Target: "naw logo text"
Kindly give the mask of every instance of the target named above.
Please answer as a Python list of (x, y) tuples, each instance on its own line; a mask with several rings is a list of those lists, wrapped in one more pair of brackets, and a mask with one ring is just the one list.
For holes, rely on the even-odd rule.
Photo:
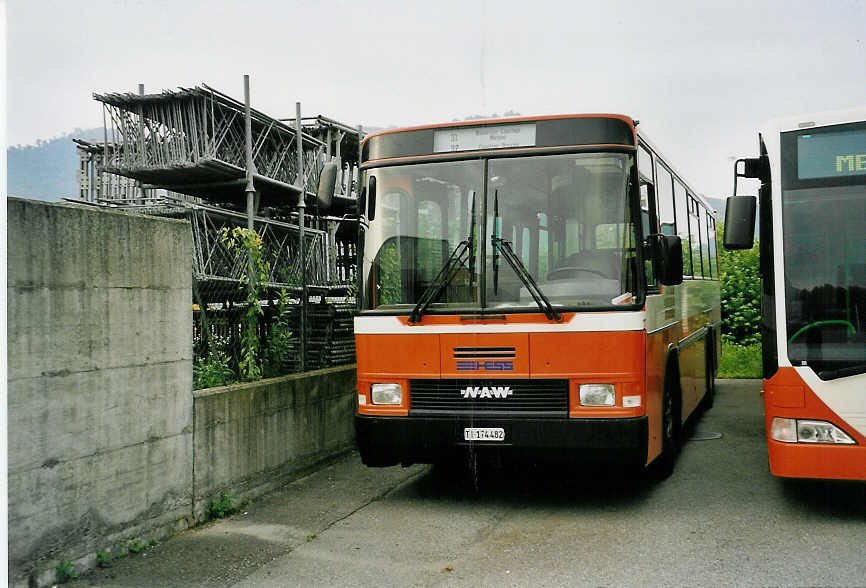
[(506, 386), (478, 387), (469, 386), (460, 390), (461, 397), (465, 399), (474, 399), (478, 398), (482, 399), (489, 398), (487, 399), (498, 398), (503, 399), (513, 394), (512, 388)]

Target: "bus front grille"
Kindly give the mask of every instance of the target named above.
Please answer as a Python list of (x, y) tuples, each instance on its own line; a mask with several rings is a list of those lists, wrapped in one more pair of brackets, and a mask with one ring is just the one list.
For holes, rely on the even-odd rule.
[(438, 414), (444, 415), (467, 414), (497, 416), (565, 417), (568, 413), (568, 380), (564, 379), (412, 379), (410, 383), (410, 414), (434, 416)]

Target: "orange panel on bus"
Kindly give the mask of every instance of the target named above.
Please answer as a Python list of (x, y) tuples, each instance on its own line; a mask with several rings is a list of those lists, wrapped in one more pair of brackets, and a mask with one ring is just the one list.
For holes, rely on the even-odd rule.
[(440, 367), (439, 334), (398, 335), (378, 334), (376, 335), (356, 335), (358, 379), (374, 379), (379, 376), (389, 376), (398, 375), (402, 378), (423, 377), (440, 377)]
[(642, 376), (644, 367), (644, 333), (640, 331), (614, 331), (603, 332), (530, 333), (529, 338), (531, 353), (530, 371), (534, 377), (585, 377), (630, 378), (637, 374)]
[(530, 356), (529, 337), (527, 333), (478, 334), (440, 334), (441, 350), (441, 378), (469, 377), (481, 375), (486, 378), (530, 378)]
[[(777, 476), (800, 478), (816, 478), (866, 480), (866, 438), (846, 423), (812, 392), (793, 367), (781, 367), (770, 380), (764, 380), (765, 423), (768, 440), (768, 454), (771, 473)], [(770, 438), (771, 425), (774, 417), (822, 420), (833, 423), (854, 439), (857, 445), (845, 445), (790, 443), (776, 441)], [(779, 406), (780, 402), (794, 404), (800, 393), (803, 400), (801, 406)], [(798, 388), (801, 392), (793, 393)]]

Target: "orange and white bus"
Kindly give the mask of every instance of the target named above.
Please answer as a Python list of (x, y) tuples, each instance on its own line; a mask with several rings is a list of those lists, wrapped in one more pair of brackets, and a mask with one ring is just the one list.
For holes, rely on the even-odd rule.
[(720, 309), (714, 214), (708, 206), (636, 128), (637, 122), (626, 116), (602, 114), (488, 120), (391, 130), (368, 136), (362, 144), (359, 257), (361, 309), (355, 320), (358, 383), (357, 440), (363, 462), (372, 466), (448, 461), (462, 454), (584, 459), (647, 466), (669, 474), (678, 450), (684, 421), (712, 402), (719, 345)]
[(725, 229), (725, 245), (733, 249), (752, 248), (756, 203), (754, 196), (736, 196), (736, 177), (760, 178), (759, 198), (764, 401), (770, 472), (781, 477), (866, 480), (866, 107), (770, 121), (759, 132), (759, 157), (742, 160), (735, 170), (735, 196), (728, 200)]

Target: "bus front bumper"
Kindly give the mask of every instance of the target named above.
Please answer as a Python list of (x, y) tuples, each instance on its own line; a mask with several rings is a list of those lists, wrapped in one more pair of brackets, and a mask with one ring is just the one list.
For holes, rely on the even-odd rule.
[[(495, 418), (463, 415), (428, 417), (384, 417), (356, 415), (355, 420), (357, 442), (363, 462), (369, 466), (409, 465), (413, 463), (436, 463), (472, 448), (481, 455), (497, 453), (504, 457), (523, 457), (540, 460), (565, 460), (614, 463), (626, 465), (645, 465), (647, 458), (648, 428), (647, 417), (608, 419), (538, 418)], [(464, 431), (470, 428), (503, 429), (504, 439), (500, 441), (466, 441)]]

